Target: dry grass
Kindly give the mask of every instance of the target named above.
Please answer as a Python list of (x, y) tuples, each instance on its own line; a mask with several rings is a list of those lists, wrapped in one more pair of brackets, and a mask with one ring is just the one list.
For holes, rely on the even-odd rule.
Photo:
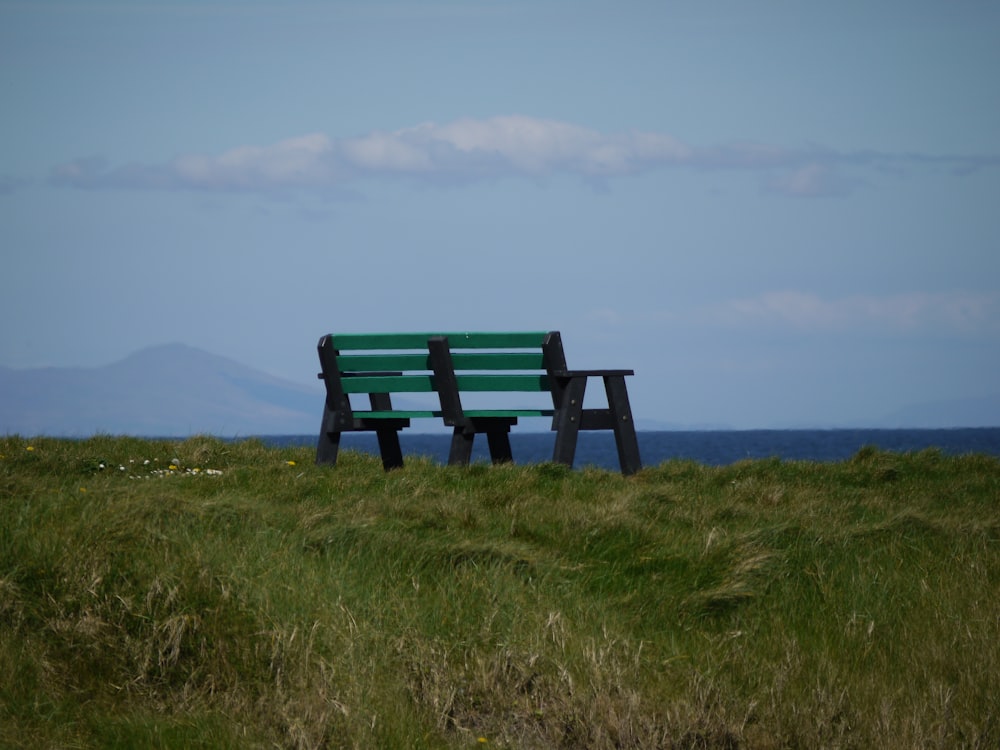
[(199, 438), (175, 444), (103, 437), (85, 441), (0, 439), (0, 697), (0, 747), (162, 747), (863, 748), (993, 748), (1000, 743), (1000, 461), (979, 456), (946, 458), (933, 451), (899, 456), (868, 448), (841, 464), (744, 462), (720, 469), (672, 461), (625, 479), (615, 473), (555, 466), (443, 468), (421, 460), (386, 475), (375, 458), (347, 453), (337, 469), (313, 467), (309, 451)]

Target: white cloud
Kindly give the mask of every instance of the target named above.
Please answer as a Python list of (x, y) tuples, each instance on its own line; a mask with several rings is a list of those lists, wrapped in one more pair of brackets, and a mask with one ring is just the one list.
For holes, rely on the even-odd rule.
[(326, 184), (335, 177), (329, 157), (332, 150), (331, 141), (324, 134), (312, 134), (285, 140), (268, 147), (245, 146), (232, 149), (214, 157), (199, 155), (182, 156), (170, 163), (167, 170), (180, 186), (222, 189), (249, 189), (286, 186), (295, 187)]
[(847, 194), (860, 184), (860, 180), (844, 177), (832, 165), (812, 162), (775, 174), (766, 184), (768, 189), (774, 192), (792, 196), (805, 197), (827, 197)]
[(49, 177), (54, 184), (82, 188), (244, 190), (332, 189), (358, 178), (408, 178), (435, 181), (468, 181), (506, 177), (538, 178), (561, 174), (587, 179), (620, 177), (662, 169), (736, 170), (758, 174), (765, 189), (786, 195), (811, 196), (845, 195), (863, 182), (843, 171), (877, 171), (903, 166), (939, 168), (945, 166), (957, 175), (1000, 165), (996, 157), (942, 157), (882, 154), (871, 152), (845, 154), (822, 148), (792, 149), (759, 143), (737, 143), (696, 149), (665, 133), (633, 131), (607, 134), (570, 123), (511, 114), (484, 119), (465, 118), (444, 124), (426, 123), (392, 132), (378, 130), (357, 137), (334, 139), (320, 132), (293, 138), (270, 145), (241, 145), (217, 155), (188, 154), (164, 163), (113, 167), (98, 159), (82, 159), (55, 167)]
[(424, 149), (406, 142), (399, 134), (376, 131), (364, 137), (346, 140), (342, 143), (341, 150), (345, 161), (359, 170), (375, 172), (419, 173), (433, 169), (433, 162)]
[(464, 119), (442, 126), (430, 124), (400, 132), (401, 136), (432, 147), (436, 144), (447, 146), (463, 154), (493, 155), (506, 163), (511, 171), (535, 175), (562, 171), (587, 175), (614, 175), (630, 173), (669, 160), (679, 162), (689, 155), (689, 150), (670, 136), (652, 133), (632, 133), (607, 135), (569, 123), (518, 116), (505, 116), (482, 120)]

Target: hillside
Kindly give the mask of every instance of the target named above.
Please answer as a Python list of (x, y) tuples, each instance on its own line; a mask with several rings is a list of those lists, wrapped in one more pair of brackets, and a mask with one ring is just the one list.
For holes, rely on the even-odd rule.
[(0, 367), (0, 434), (83, 436), (102, 433), (156, 436), (183, 436), (200, 433), (228, 436), (268, 434), (309, 434), (318, 428), (323, 393), (319, 383), (313, 388), (273, 377), (226, 358), (178, 343), (147, 348), (109, 366), (93, 368), (43, 368), (18, 370)]
[(990, 749), (1000, 747), (1000, 460), (980, 455), (949, 457), (934, 449), (901, 455), (867, 447), (841, 463), (742, 461), (720, 468), (672, 459), (625, 478), (615, 472), (555, 465), (443, 467), (421, 458), (389, 473), (375, 457), (347, 450), (336, 468), (314, 465), (311, 447), (268, 448), (261, 441), (153, 440), (100, 436), (85, 440), (0, 438), (0, 748), (183, 748), (301, 750), (348, 748), (516, 748), (520, 750), (736, 750), (792, 748)]

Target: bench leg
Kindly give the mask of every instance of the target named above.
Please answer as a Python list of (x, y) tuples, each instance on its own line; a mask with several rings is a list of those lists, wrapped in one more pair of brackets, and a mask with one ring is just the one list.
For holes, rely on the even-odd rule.
[(317, 447), (316, 465), (336, 465), (339, 450), (341, 431), (337, 428), (336, 411), (330, 407), (329, 401), (324, 401), (323, 411)]
[(564, 391), (562, 404), (555, 422), (556, 436), (553, 454), (553, 462), (560, 463), (572, 467), (574, 462), (578, 436), (581, 424), (583, 400), (587, 381), (586, 377), (574, 377), (569, 380)]
[(394, 429), (376, 430), (383, 466), (386, 471), (393, 469), (403, 467), (403, 462), (398, 431)]
[(339, 431), (333, 432), (322, 431), (318, 439), (316, 465), (325, 465), (336, 466), (341, 434)]
[(489, 431), (487, 435), (491, 458), (493, 464), (511, 463), (513, 460), (509, 437), (509, 433), (505, 430), (503, 431)]
[(641, 462), (636, 432), (628, 397), (624, 376), (605, 376), (604, 378), (609, 408), (614, 424), (614, 432), (621, 470), (623, 475), (632, 475), (641, 469)]
[(455, 427), (451, 444), (448, 462), (449, 466), (466, 466), (470, 463), (475, 432), (466, 433), (462, 427)]

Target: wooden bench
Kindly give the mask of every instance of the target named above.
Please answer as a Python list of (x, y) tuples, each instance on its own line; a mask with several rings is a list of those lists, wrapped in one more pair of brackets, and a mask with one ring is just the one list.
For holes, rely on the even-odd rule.
[[(579, 430), (614, 430), (621, 471), (627, 476), (642, 468), (625, 379), (633, 370), (568, 370), (559, 332), (327, 334), (319, 339), (320, 378), (325, 382), (326, 396), (317, 452), (317, 464), (335, 465), (342, 432), (375, 431), (386, 471), (403, 465), (398, 433), (414, 419), (439, 418), (453, 429), (448, 465), (468, 465), (475, 435), (486, 433), (493, 463), (512, 461), (508, 431), (521, 417), (551, 417), (556, 437), (552, 461), (573, 466)], [(463, 398), (471, 402), (484, 393), (527, 393), (551, 394), (551, 407), (546, 403), (510, 407), (496, 404), (497, 394), (491, 408), (466, 408)], [(588, 379), (602, 378), (607, 396), (607, 408), (582, 408)], [(394, 409), (391, 394), (435, 393), (436, 397), (428, 408)], [(368, 395), (367, 409), (359, 409), (350, 402), (351, 395)]]

